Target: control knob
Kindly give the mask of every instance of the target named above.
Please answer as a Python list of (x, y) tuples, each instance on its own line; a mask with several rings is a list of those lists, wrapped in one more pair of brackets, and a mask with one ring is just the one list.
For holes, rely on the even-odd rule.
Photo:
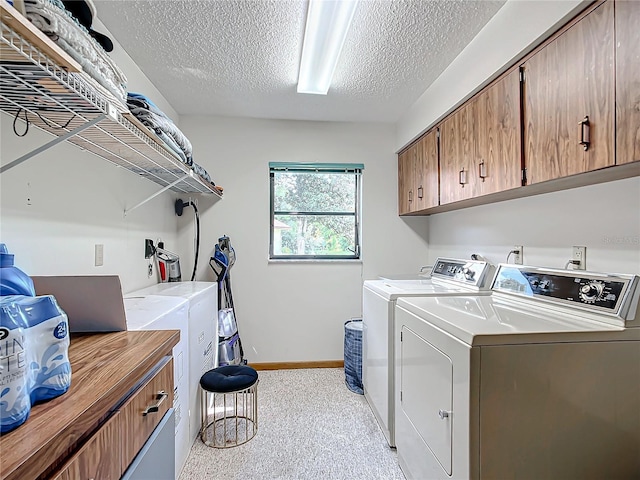
[(591, 281), (581, 287), (579, 293), (580, 299), (586, 303), (594, 303), (599, 299), (602, 294), (604, 289), (604, 285), (600, 282), (596, 281)]
[(462, 270), (464, 276), (466, 280), (472, 281), (473, 280), (475, 275), (475, 271), (467, 267), (464, 267)]

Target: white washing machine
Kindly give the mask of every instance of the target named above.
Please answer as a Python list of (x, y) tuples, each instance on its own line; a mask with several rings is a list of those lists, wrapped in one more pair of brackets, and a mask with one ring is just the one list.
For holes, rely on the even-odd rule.
[(566, 479), (638, 478), (640, 467), (640, 321), (637, 311), (639, 289), (637, 276), (500, 265), (492, 285), (493, 295), (485, 297), (469, 296), (398, 299), (396, 309), (396, 445), (400, 465), (408, 479), (467, 479), (471, 478)]
[(124, 298), (152, 296), (161, 296), (167, 298), (183, 299), (188, 302), (188, 316), (185, 322), (187, 330), (184, 336), (188, 345), (188, 406), (187, 412), (189, 428), (188, 449), (197, 437), (201, 423), (201, 414), (199, 389), (199, 381), (203, 373), (217, 366), (218, 294), (216, 282), (209, 282), (195, 281), (193, 282), (172, 282), (158, 284), (126, 294)]
[(178, 343), (173, 349), (174, 375), (174, 402), (173, 406), (175, 415), (175, 478), (179, 477), (182, 467), (187, 458), (192, 442), (189, 435), (189, 385), (188, 316), (189, 307), (187, 299), (176, 297), (148, 296), (140, 296), (129, 298), (124, 298), (124, 304), (128, 330), (180, 330), (180, 339)]
[(434, 264), (429, 278), (389, 280), (383, 279), (365, 281), (363, 287), (363, 343), (362, 362), (364, 394), (390, 446), (395, 447), (394, 422), (394, 386), (395, 382), (394, 361), (394, 318), (396, 301), (402, 297), (441, 296), (454, 295), (490, 295), (489, 285), (495, 269), (489, 262), (459, 259), (438, 258)]

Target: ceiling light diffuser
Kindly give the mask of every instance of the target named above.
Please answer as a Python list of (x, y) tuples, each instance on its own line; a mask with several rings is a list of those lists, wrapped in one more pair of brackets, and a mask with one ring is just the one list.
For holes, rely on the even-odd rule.
[(309, 4), (303, 46), (297, 90), (298, 93), (326, 95), (328, 91), (346, 36), (352, 20), (358, 0), (309, 0)]

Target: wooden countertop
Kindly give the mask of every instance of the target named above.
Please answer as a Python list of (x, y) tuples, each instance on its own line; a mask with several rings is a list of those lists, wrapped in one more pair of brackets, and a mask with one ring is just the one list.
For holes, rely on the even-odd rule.
[(65, 458), (106, 419), (121, 399), (136, 386), (137, 382), (164, 357), (172, 354), (172, 348), (179, 342), (179, 330), (155, 331), (133, 331), (99, 334), (72, 335), (69, 350), (69, 357), (72, 369), (71, 386), (67, 392), (59, 397), (33, 407), (27, 421), (16, 429), (0, 437), (0, 480), (36, 479), (53, 463)]

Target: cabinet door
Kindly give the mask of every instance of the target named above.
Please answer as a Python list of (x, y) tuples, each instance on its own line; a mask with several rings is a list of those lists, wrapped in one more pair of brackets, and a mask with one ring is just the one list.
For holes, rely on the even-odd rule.
[(471, 173), (476, 185), (474, 189), (477, 195), (483, 195), (511, 189), (521, 186), (522, 170), (521, 149), (520, 114), (520, 76), (518, 70), (514, 70), (503, 78), (479, 94), (477, 98), (476, 113), (476, 152), (474, 169)]
[(465, 199), (474, 196), (473, 188), (471, 182), (471, 171), (473, 167), (474, 147), (474, 127), (473, 122), (475, 103), (474, 98), (446, 118), (442, 123), (440, 129), (440, 203), (445, 204)]
[(415, 151), (413, 145), (398, 155), (398, 210), (400, 215), (402, 215), (410, 212), (413, 193), (412, 190), (413, 181), (412, 180)]
[[(608, 2), (601, 5), (567, 30), (524, 63), (526, 104), (525, 111), (525, 161), (528, 183), (536, 183), (614, 165), (614, 83), (613, 2)], [(589, 141), (587, 149), (580, 143)]]
[(117, 413), (105, 423), (74, 456), (61, 472), (52, 478), (55, 480), (71, 480), (86, 479), (115, 480), (119, 479), (122, 473), (121, 467), (120, 448), (121, 435), (119, 414)]
[(438, 156), (437, 129), (433, 129), (422, 136), (418, 143), (418, 147), (414, 173), (414, 195), (415, 199), (412, 211), (418, 211), (437, 206), (439, 201)]
[(616, 163), (621, 164), (640, 160), (640, 2), (631, 0), (617, 0), (615, 4), (616, 65), (616, 103), (617, 125)]

